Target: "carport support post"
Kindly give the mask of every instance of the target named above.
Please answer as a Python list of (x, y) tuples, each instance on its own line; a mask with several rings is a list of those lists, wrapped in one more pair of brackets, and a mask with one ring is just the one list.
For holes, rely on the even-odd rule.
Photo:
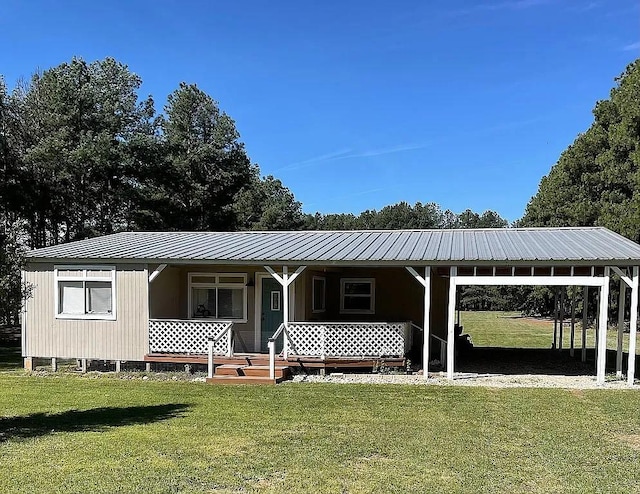
[(606, 358), (607, 341), (606, 343), (608, 317), (609, 282), (610, 280), (610, 267), (605, 265), (604, 270), (603, 283), (600, 291), (598, 335), (597, 348), (598, 346), (596, 380), (598, 384), (605, 384)]
[(587, 330), (588, 308), (588, 286), (583, 286), (583, 303), (582, 326), (582, 347), (581, 358), (582, 362), (586, 362), (586, 334)]
[(428, 381), (428, 375), (430, 355), (430, 314), (431, 292), (431, 284), (430, 279), (431, 269), (430, 265), (425, 267), (424, 284), (424, 311), (423, 334), (424, 341), (423, 342), (423, 369), (424, 379)]
[(565, 312), (564, 308), (565, 302), (565, 286), (560, 287), (560, 291), (559, 322), (559, 330), (558, 349), (561, 351), (563, 348), (563, 336), (564, 326)]
[(629, 386), (633, 386), (635, 378), (636, 339), (638, 317), (639, 275), (639, 266), (633, 266), (632, 288), (631, 295), (630, 318), (629, 348), (627, 377)]
[(554, 323), (553, 332), (552, 349), (556, 349), (557, 333), (557, 319), (558, 311), (557, 313), (558, 300), (558, 296), (557, 287), (555, 288), (554, 297), (554, 304), (553, 311)]
[(570, 356), (574, 358), (575, 336), (575, 317), (576, 295), (577, 287), (572, 285), (571, 313), (570, 340)]
[(624, 325), (625, 304), (626, 292), (626, 284), (623, 279), (620, 282), (620, 287), (618, 309), (618, 328), (617, 341), (616, 364), (616, 376), (621, 379), (623, 374), (622, 370), (623, 358), (623, 347)]
[(448, 306), (448, 314), (447, 321), (448, 325), (447, 338), (447, 379), (453, 380), (454, 376), (455, 340), (455, 319), (456, 297), (456, 285), (457, 267), (450, 267), (450, 278)]

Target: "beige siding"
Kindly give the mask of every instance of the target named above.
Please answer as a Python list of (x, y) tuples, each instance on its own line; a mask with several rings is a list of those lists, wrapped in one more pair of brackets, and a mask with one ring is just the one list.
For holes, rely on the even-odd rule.
[[(240, 273), (247, 274), (248, 279), (255, 281), (255, 271), (264, 271), (264, 268), (252, 266), (218, 266), (187, 265), (183, 266), (169, 266), (162, 271), (151, 284), (149, 290), (150, 319), (190, 319), (188, 303), (188, 273)], [(255, 350), (255, 287), (249, 286), (247, 290), (247, 323), (234, 323), (234, 329), (239, 337), (236, 342), (236, 351), (241, 352), (247, 351), (251, 352)], [(157, 265), (150, 265), (150, 272), (154, 271)]]
[(31, 263), (25, 271), (25, 280), (33, 286), (33, 292), (26, 305), (25, 329), (23, 351), (23, 356), (42, 357), (81, 358), (115, 360), (142, 360), (148, 349), (148, 275), (145, 265), (116, 265), (116, 321), (56, 319), (55, 314), (55, 293), (53, 264)]

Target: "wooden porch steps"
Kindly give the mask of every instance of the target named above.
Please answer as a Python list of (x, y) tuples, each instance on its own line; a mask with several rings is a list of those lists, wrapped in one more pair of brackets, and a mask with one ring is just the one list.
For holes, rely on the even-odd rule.
[(264, 385), (274, 385), (286, 380), (283, 378), (270, 379), (269, 377), (245, 376), (214, 375), (214, 377), (205, 379), (208, 384), (237, 385), (244, 385), (248, 384), (253, 385), (257, 384)]
[(216, 367), (212, 378), (207, 378), (205, 382), (213, 384), (276, 384), (289, 378), (291, 374), (289, 366), (275, 366), (275, 379), (269, 379), (269, 367), (260, 365), (248, 365), (224, 364)]

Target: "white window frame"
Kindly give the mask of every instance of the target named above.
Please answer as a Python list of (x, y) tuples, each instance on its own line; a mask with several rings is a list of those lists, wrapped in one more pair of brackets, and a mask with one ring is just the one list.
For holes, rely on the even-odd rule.
[[(326, 277), (314, 276), (312, 278), (312, 313), (322, 313), (326, 312)], [(316, 292), (316, 281), (322, 281), (323, 290), (322, 293), (322, 308), (315, 308)]]
[[(117, 316), (116, 279), (116, 267), (112, 265), (54, 265), (54, 314), (56, 319), (106, 320), (116, 320)], [(111, 282), (111, 294), (112, 308), (111, 313), (106, 313), (95, 314), (86, 312), (86, 281)], [(83, 282), (85, 314), (68, 314), (59, 312), (60, 294), (60, 282)], [(110, 271), (110, 276), (87, 276), (88, 271)], [(60, 276), (58, 271), (68, 271), (81, 271), (82, 275), (68, 276)]]
[[(340, 314), (375, 314), (375, 278), (341, 278), (340, 283)], [(370, 302), (369, 309), (345, 309), (345, 296), (353, 297), (370, 298)], [(345, 294), (345, 285), (348, 283), (369, 283), (371, 287), (371, 294)]]
[[(195, 319), (192, 314), (192, 294), (193, 288), (230, 288), (243, 288), (243, 315), (241, 319), (233, 318), (218, 318), (214, 315), (203, 319), (222, 320), (228, 320), (239, 323), (248, 323), (248, 310), (247, 283), (248, 275), (245, 273), (191, 272), (188, 275), (188, 304), (187, 313), (189, 319)], [(220, 283), (219, 280), (225, 277), (241, 277), (243, 282), (233, 283)], [(194, 277), (207, 277), (215, 279), (215, 282), (203, 283), (192, 281)], [(200, 320), (204, 318), (196, 318)]]

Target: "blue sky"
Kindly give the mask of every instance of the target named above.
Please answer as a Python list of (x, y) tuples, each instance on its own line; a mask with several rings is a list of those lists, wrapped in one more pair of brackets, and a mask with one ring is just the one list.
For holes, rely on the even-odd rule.
[(381, 1), (376, 0), (276, 1), (37, 1), (3, 0), (0, 18), (0, 71), (11, 88), (18, 78), (80, 56), (89, 61), (111, 56), (126, 64), (144, 80), (141, 96), (152, 94), (160, 111), (168, 95), (182, 81), (196, 84), (219, 101), (221, 108), (234, 118), (251, 159), (259, 164), (263, 173), (277, 176), (294, 192), (306, 212), (358, 212), (400, 202), (435, 202), (452, 211), (493, 209), (512, 221), (520, 217), (540, 180), (575, 137), (590, 126), (594, 101), (607, 97), (617, 75), (640, 54), (640, 4), (635, 0), (499, 0)]

